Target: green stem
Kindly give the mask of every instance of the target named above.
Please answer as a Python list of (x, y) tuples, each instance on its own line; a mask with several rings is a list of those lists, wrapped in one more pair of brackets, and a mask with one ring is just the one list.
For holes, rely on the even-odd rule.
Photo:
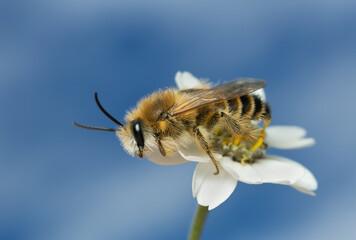
[(206, 207), (198, 205), (196, 211), (192, 224), (190, 232), (188, 239), (191, 240), (199, 240), (202, 232), (206, 217), (207, 217), (208, 209), (208, 207)]

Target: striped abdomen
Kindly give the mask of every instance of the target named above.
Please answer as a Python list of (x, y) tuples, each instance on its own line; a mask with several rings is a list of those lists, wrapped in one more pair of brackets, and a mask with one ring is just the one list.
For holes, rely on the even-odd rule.
[[(270, 122), (271, 118), (269, 105), (258, 97), (250, 94), (244, 96), (238, 97), (228, 100), (226, 100), (203, 107), (197, 110), (196, 122), (196, 126), (204, 126), (207, 130), (211, 130), (215, 129), (215, 127), (225, 123), (235, 134), (239, 134), (248, 132), (248, 129), (253, 129), (252, 124), (249, 120), (258, 120), (260, 119), (266, 122)], [(245, 125), (251, 125), (251, 128)]]
[(270, 121), (271, 119), (271, 113), (269, 105), (265, 102), (263, 101), (257, 96), (250, 94), (248, 95), (247, 95), (231, 99), (227, 101), (228, 105), (228, 109), (229, 113), (233, 115), (235, 117), (245, 117), (248, 119), (253, 120), (257, 120), (261, 119), (264, 121)]

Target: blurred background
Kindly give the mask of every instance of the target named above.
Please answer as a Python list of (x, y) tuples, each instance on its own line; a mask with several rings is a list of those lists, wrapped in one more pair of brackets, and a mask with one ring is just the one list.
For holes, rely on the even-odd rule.
[(314, 148), (291, 151), (269, 151), (300, 162), (313, 172), (319, 183), (316, 198), (302, 194), (287, 186), (265, 184), (256, 186), (239, 183), (236, 190), (228, 200), (209, 214), (202, 239), (355, 239), (356, 165), (354, 150), (355, 127), (352, 122), (356, 116), (353, 104), (356, 85), (356, 1), (262, 1), (168, 1), (70, 0), (54, 1), (35, 0), (27, 1), (0, 1), (0, 239), (73, 240), (84, 239), (103, 240), (126, 239), (186, 239), (196, 204), (191, 192), (191, 182), (195, 164), (191, 163), (175, 166), (159, 166), (144, 159), (132, 158), (123, 150), (114, 134), (97, 131), (86, 131), (72, 126), (72, 121), (95, 126), (114, 127), (113, 123), (101, 113), (94, 102), (93, 93), (97, 90), (102, 103), (112, 115), (121, 120), (138, 99), (158, 89), (174, 86), (174, 76), (177, 71), (189, 71), (199, 78), (208, 78), (213, 82), (231, 80), (237, 77), (263, 78), (267, 81), (266, 93), (273, 110), (273, 125), (295, 125), (304, 127), (317, 142)]

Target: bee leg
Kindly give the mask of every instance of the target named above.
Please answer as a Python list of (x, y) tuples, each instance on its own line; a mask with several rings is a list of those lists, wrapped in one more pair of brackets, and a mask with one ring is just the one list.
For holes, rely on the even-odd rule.
[(161, 155), (165, 157), (167, 155), (165, 150), (162, 144), (161, 139), (162, 139), (160, 134), (156, 132), (155, 135), (155, 140), (158, 146), (159, 150), (161, 154)]
[(158, 146), (159, 150), (161, 154), (161, 155), (165, 157), (167, 155), (165, 150), (162, 144), (160, 136), (157, 134), (155, 136), (155, 140)]
[(156, 140), (157, 143), (161, 154), (162, 156), (166, 156), (167, 155), (165, 150), (162, 144), (161, 140), (157, 139), (159, 140)]
[(203, 135), (199, 129), (199, 127), (197, 127), (193, 129), (195, 136), (199, 144), (206, 152), (209, 156), (215, 166), (216, 170), (217, 171), (212, 174), (217, 175), (219, 174), (219, 170), (218, 163), (213, 154), (211, 151), (211, 150), (208, 143), (205, 139)]
[(251, 134), (252, 128), (250, 125), (250, 120), (236, 120), (236, 117), (233, 116), (229, 113), (224, 112), (220, 111), (220, 116), (224, 125), (231, 133), (233, 135), (237, 136), (236, 141), (236, 145), (234, 146), (237, 146), (241, 138), (243, 137), (252, 141), (258, 138), (255, 137)]
[(233, 133), (237, 135), (243, 135), (244, 130), (243, 130), (238, 122), (228, 113), (224, 112), (220, 112), (220, 117), (224, 120), (225, 124), (232, 132)]
[(260, 137), (257, 141), (252, 147), (252, 151), (254, 151), (258, 149), (262, 144), (264, 140), (265, 135), (264, 128), (261, 132)]
[(260, 137), (254, 145), (253, 144), (252, 151), (253, 151), (257, 150), (263, 143), (265, 135), (265, 130), (268, 126), (270, 122), (271, 121), (265, 121), (264, 124), (264, 126), (262, 130), (261, 129)]

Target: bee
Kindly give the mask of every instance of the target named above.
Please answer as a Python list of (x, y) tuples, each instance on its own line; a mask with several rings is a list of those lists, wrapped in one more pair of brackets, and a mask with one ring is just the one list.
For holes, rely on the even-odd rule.
[[(115, 132), (118, 136), (125, 150), (133, 156), (144, 157), (145, 152), (150, 150), (155, 144), (162, 156), (168, 157), (177, 152), (182, 147), (192, 144), (197, 144), (201, 150), (207, 154), (216, 168), (214, 175), (219, 174), (219, 166), (214, 154), (214, 146), (211, 135), (218, 131), (226, 131), (232, 136), (243, 139), (254, 144), (252, 150), (257, 149), (263, 142), (264, 130), (271, 121), (271, 112), (268, 104), (252, 92), (264, 87), (267, 83), (261, 79), (240, 78), (211, 88), (208, 84), (202, 84), (195, 88), (179, 90), (172, 88), (157, 91), (139, 101), (136, 108), (127, 113), (124, 125), (110, 115), (102, 106), (98, 99), (97, 93), (95, 93), (95, 100), (100, 110), (110, 119), (118, 125), (118, 129), (86, 126), (72, 122), (75, 126), (87, 129)], [(265, 123), (262, 132), (252, 120), (261, 120)]]

